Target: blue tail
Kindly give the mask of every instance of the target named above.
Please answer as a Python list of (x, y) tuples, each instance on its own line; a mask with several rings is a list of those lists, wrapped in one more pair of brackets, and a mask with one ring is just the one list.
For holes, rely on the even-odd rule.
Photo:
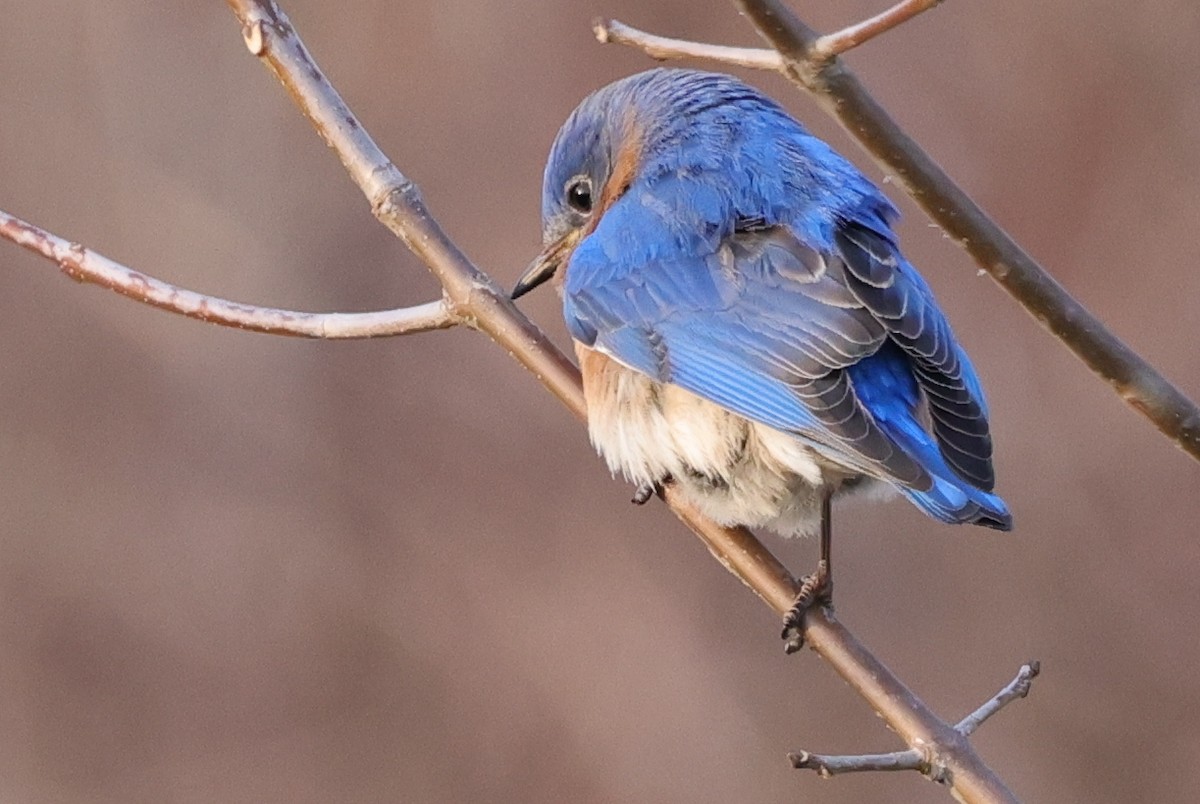
[(971, 523), (1006, 531), (1012, 529), (1012, 517), (1005, 502), (998, 496), (974, 487), (959, 477), (946, 463), (932, 437), (913, 419), (906, 417), (900, 421), (890, 421), (883, 425), (895, 441), (926, 468), (934, 479), (932, 488), (922, 491), (901, 487), (900, 491), (917, 506), (934, 518), (947, 523)]
[[(920, 424), (914, 411), (921, 405), (921, 394), (907, 359), (897, 348), (889, 343), (876, 354), (849, 368), (859, 399), (871, 412), (876, 422), (889, 438), (921, 465), (933, 479), (933, 487), (922, 490), (897, 485), (898, 489), (919, 508), (935, 519), (949, 523), (971, 523), (1006, 531), (1012, 529), (1012, 516), (1001, 498), (974, 485), (954, 471), (944, 458), (935, 437)], [(964, 353), (962, 357), (967, 378), (982, 406), (982, 394)]]

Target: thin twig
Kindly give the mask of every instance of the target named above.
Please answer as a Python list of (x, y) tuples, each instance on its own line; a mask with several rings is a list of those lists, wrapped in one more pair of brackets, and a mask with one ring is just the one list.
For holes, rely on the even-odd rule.
[(1025, 698), (1031, 689), (1033, 679), (1040, 673), (1040, 664), (1036, 661), (1030, 661), (1021, 667), (1016, 677), (994, 696), (957, 724), (955, 728), (965, 737), (971, 735), (987, 720), (1013, 701)]
[(825, 61), (861, 45), (941, 3), (943, 0), (903, 0), (894, 6), (883, 12), (862, 22), (849, 26), (833, 33), (820, 36), (812, 46), (811, 57), (818, 61)]
[[(734, 0), (777, 52), (729, 47), (660, 37), (611, 20), (597, 34), (598, 39), (638, 47), (656, 58), (700, 58), (724, 64), (775, 70), (814, 95), (889, 175), (894, 175), (922, 209), (1002, 287), (1136, 411), (1147, 417), (1162, 434), (1191, 456), (1200, 461), (1200, 408), (1155, 368), (1123, 342), (1055, 280), (997, 224), (891, 119), (840, 60), (831, 59), (821, 37), (797, 19), (780, 0)], [(839, 37), (902, 10), (910, 16), (935, 4), (927, 2), (903, 3), (875, 18), (829, 36)]]
[(614, 43), (635, 47), (655, 59), (662, 60), (688, 58), (704, 59), (747, 68), (782, 72), (785, 63), (779, 53), (772, 49), (731, 47), (670, 38), (647, 33), (615, 20), (597, 19), (593, 21), (593, 33), (600, 43)]
[(924, 774), (928, 767), (928, 758), (921, 752), (915, 749), (878, 754), (848, 755), (825, 755), (801, 751), (788, 754), (788, 758), (794, 768), (814, 770), (821, 778), (828, 778), (835, 775), (854, 772), (898, 771), (919, 771)]
[[(787, 66), (783, 57), (776, 49), (735, 47), (671, 38), (650, 33), (625, 24), (617, 20), (598, 18), (593, 21), (593, 33), (600, 43), (614, 43), (636, 48), (657, 60), (695, 58), (752, 69), (783, 72)], [(811, 47), (811, 57), (814, 61), (823, 62), (861, 45), (943, 2), (943, 0), (905, 0), (878, 15), (835, 32), (818, 37)]]
[(148, 305), (211, 323), (264, 333), (323, 339), (355, 339), (401, 335), (452, 327), (462, 322), (444, 299), (413, 307), (365, 313), (310, 313), (248, 305), (190, 291), (140, 273), (78, 244), (72, 243), (0, 210), (0, 236), (43, 256), (56, 263), (66, 275), (78, 281), (96, 284)]

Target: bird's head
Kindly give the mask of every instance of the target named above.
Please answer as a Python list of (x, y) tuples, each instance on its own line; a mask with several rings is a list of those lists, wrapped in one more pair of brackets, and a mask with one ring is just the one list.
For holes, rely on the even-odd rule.
[(697, 160), (722, 149), (718, 139), (728, 140), (728, 127), (706, 125), (705, 118), (730, 113), (727, 104), (749, 100), (774, 105), (742, 82), (727, 75), (679, 69), (657, 69), (624, 78), (591, 94), (577, 107), (560, 130), (553, 145), (544, 174), (542, 205), (543, 250), (516, 283), (511, 295), (515, 299), (552, 278), (567, 263), (575, 247), (593, 230), (606, 211), (633, 185), (669, 165), (677, 170), (687, 168), (686, 160)]
[(578, 106), (561, 128), (552, 147), (543, 178), (542, 214), (543, 250), (519, 280), (512, 293), (514, 299), (552, 278), (567, 261), (575, 247), (593, 229), (603, 213), (627, 188), (640, 164), (643, 129), (637, 119), (638, 108), (630, 92), (620, 91), (630, 78), (594, 92)]

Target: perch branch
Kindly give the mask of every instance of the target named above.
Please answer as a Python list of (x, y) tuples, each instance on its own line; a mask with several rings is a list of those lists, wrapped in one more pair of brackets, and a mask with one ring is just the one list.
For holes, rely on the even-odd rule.
[(0, 236), (56, 262), (66, 276), (81, 282), (96, 284), (143, 303), (210, 323), (264, 333), (323, 339), (347, 339), (392, 336), (449, 328), (461, 322), (444, 299), (413, 307), (366, 313), (311, 313), (254, 306), (196, 293), (153, 278), (129, 268), (78, 244), (67, 241), (0, 210)]
[(635, 46), (655, 58), (700, 58), (727, 64), (778, 71), (801, 88), (811, 93), (888, 174), (894, 175), (918, 205), (1008, 293), (1133, 408), (1194, 459), (1200, 460), (1200, 408), (1140, 355), (1126, 345), (1052, 277), (995, 222), (891, 118), (836, 55), (894, 26), (937, 3), (905, 1), (876, 17), (823, 38), (799, 20), (781, 0), (734, 0), (775, 51), (727, 47), (658, 37), (615, 21), (597, 23), (595, 29), (598, 40)]
[[(923, 744), (907, 750), (878, 754), (846, 755), (823, 755), (801, 750), (787, 755), (794, 768), (813, 770), (825, 779), (838, 774), (856, 772), (894, 771), (915, 770), (935, 782), (953, 784), (953, 771), (930, 746)], [(1041, 670), (1037, 661), (1031, 661), (1020, 668), (1017, 677), (954, 728), (961, 738), (966, 739), (988, 719), (1010, 703), (1028, 695), (1033, 680)]]

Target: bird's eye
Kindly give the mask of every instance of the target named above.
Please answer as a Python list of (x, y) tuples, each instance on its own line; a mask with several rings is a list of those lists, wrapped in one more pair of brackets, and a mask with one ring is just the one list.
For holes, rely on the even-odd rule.
[(566, 197), (568, 205), (577, 212), (584, 215), (590, 214), (593, 206), (592, 187), (591, 180), (586, 177), (577, 177), (569, 182), (566, 189)]

